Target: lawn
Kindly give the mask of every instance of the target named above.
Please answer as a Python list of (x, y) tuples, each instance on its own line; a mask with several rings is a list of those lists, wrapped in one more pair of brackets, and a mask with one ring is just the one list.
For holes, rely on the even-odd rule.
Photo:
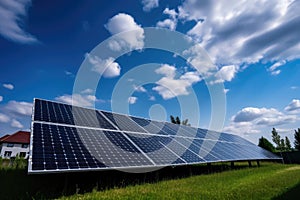
[(260, 168), (255, 165), (249, 169), (248, 163), (237, 163), (232, 170), (229, 163), (223, 163), (213, 164), (209, 167), (205, 165), (186, 167), (166, 168), (155, 172), (144, 174), (131, 174), (115, 171), (80, 173), (37, 175), (27, 175), (25, 167), (0, 168), (0, 199), (50, 199), (54, 198), (59, 199), (293, 199), (292, 197), (300, 195), (300, 165), (284, 165), (276, 163), (262, 162)]
[(94, 191), (90, 193), (74, 195), (69, 197), (64, 197), (61, 199), (298, 199), (300, 194), (300, 165), (288, 165), (264, 163), (262, 167), (258, 168), (251, 168), (236, 170), (232, 170), (219, 173), (208, 174), (193, 176), (186, 178), (162, 181), (151, 184), (144, 184), (113, 189), (102, 191)]

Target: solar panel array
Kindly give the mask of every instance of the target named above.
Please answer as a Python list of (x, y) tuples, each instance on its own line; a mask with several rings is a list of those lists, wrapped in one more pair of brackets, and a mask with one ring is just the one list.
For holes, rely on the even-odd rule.
[(30, 152), (28, 173), (39, 173), (94, 170), (117, 169), (145, 168), (154, 167), (230, 161), (280, 159), (279, 157), (263, 149), (240, 137), (235, 135), (210, 131), (203, 129), (186, 126), (182, 126), (165, 122), (161, 122), (135, 117), (97, 110), (85, 108), (38, 99), (35, 98), (32, 121)]

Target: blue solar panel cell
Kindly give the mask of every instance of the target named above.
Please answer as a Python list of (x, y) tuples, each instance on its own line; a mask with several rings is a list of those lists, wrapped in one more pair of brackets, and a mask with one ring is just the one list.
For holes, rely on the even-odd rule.
[(152, 122), (152, 121), (145, 119), (134, 117), (130, 117), (130, 118), (146, 130), (148, 133), (162, 135), (167, 135), (167, 133), (163, 132), (160, 128), (153, 123)]
[(146, 153), (149, 158), (151, 158), (156, 165), (169, 165), (173, 163), (186, 163), (179, 156), (168, 148), (165, 147), (172, 141), (172, 138), (165, 136), (152, 136), (144, 134), (138, 134), (126, 133), (129, 137), (142, 151)]
[(121, 130), (125, 131), (140, 132), (148, 132), (140, 126), (132, 120), (131, 121), (130, 117), (118, 114), (101, 111), (102, 114), (106, 117), (116, 126)]
[(176, 135), (176, 130), (175, 132), (172, 128), (171, 130), (167, 125), (166, 127), (166, 123), (162, 122), (154, 121), (151, 120), (151, 123), (158, 128), (159, 128), (161, 134), (164, 135)]
[(66, 124), (87, 127), (91, 127), (107, 129), (112, 130), (116, 130), (116, 128), (103, 117), (100, 112), (95, 110), (74, 106), (39, 100), (35, 100), (34, 121), (41, 121), (62, 124)]

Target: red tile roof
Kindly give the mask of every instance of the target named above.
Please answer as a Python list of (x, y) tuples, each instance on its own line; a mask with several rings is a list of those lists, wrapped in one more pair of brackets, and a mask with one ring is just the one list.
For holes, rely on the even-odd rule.
[(10, 136), (9, 134), (6, 135), (0, 138), (0, 142)]
[(6, 142), (7, 143), (16, 143), (29, 144), (30, 142), (30, 132), (23, 131), (19, 131), (11, 135), (7, 135), (1, 138), (0, 137), (0, 142), (2, 143)]

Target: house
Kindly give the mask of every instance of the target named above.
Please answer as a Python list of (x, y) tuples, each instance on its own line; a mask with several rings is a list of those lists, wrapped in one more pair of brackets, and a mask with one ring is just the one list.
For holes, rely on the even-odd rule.
[(24, 158), (27, 159), (29, 155), (30, 137), (30, 132), (23, 131), (19, 131), (11, 135), (6, 135), (0, 138), (0, 157), (5, 158), (10, 158), (19, 156)]

